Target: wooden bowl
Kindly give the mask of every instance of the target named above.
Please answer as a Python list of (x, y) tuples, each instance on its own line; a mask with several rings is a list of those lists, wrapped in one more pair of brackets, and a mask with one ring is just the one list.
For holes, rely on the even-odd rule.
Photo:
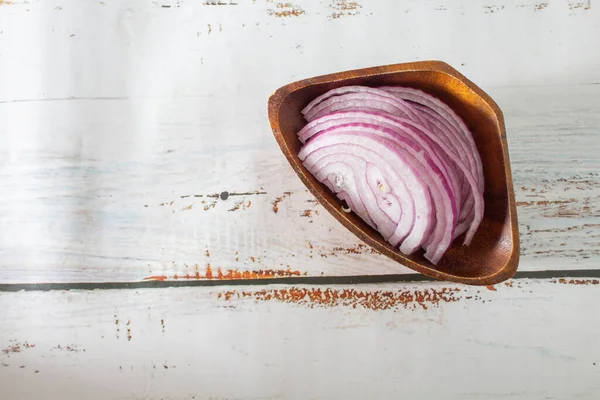
[[(478, 87), (446, 63), (438, 61), (424, 61), (368, 68), (337, 73), (311, 78), (288, 84), (278, 89), (268, 100), (268, 115), (274, 135), (282, 151), (298, 176), (321, 204), (340, 222), (363, 241), (382, 254), (414, 270), (433, 278), (474, 285), (489, 285), (501, 282), (513, 276), (517, 268), (519, 257), (519, 237), (516, 208), (503, 116), (497, 104)], [(329, 189), (314, 178), (303, 165), (297, 155), (302, 145), (296, 134), (305, 124), (301, 111), (311, 100), (332, 89), (348, 85), (380, 86), (397, 85), (418, 88), (444, 101), (462, 118), (471, 131), (482, 160), (485, 180), (485, 212), (483, 220), (470, 246), (462, 246), (463, 237), (458, 237), (436, 266), (423, 258), (422, 251), (406, 256), (386, 242), (379, 233), (370, 227), (354, 214), (343, 212), (341, 202)]]

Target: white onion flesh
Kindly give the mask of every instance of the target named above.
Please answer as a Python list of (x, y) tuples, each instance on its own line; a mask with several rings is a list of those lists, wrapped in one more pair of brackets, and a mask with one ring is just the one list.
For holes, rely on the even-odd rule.
[(391, 244), (408, 256), (423, 247), (425, 258), (436, 265), (457, 236), (466, 232), (464, 244), (469, 245), (483, 218), (484, 207), (483, 194), (484, 184), (481, 160), (470, 132), (458, 115), (448, 106), (440, 100), (417, 89), (398, 87), (375, 88), (360, 86), (346, 86), (328, 92), (309, 103), (302, 112), (308, 123), (297, 134), (303, 145), (299, 155), (305, 167), (363, 220), (377, 231)]

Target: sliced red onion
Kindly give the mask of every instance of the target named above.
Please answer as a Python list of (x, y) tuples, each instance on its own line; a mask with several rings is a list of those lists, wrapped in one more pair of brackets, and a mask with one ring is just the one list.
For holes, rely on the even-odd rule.
[(301, 111), (306, 119), (310, 121), (322, 110), (328, 108), (333, 104), (352, 99), (360, 98), (364, 99), (368, 98), (375, 99), (392, 104), (401, 110), (401, 112), (412, 118), (419, 118), (416, 113), (411, 104), (386, 91), (374, 88), (359, 86), (349, 86), (341, 88), (335, 89), (328, 92), (316, 99)]
[(475, 175), (481, 185), (480, 190), (483, 191), (483, 170), (480, 157), (475, 144), (471, 133), (461, 118), (447, 105), (440, 100), (418, 89), (402, 87), (389, 86), (379, 88), (395, 95), (402, 99), (411, 101), (422, 105), (435, 112), (451, 124), (457, 131), (461, 133), (463, 138), (465, 138), (471, 152), (469, 153), (475, 158), (476, 162), (475, 166), (477, 170)]
[[(408, 136), (414, 139), (430, 153), (444, 161), (444, 169), (446, 173), (446, 178), (450, 180), (459, 176), (464, 178), (465, 185), (458, 191), (456, 179), (453, 180), (455, 193), (460, 193), (463, 201), (458, 225), (462, 233), (469, 230), (467, 237), (469, 242), (477, 229), (483, 217), (483, 197), (478, 189), (478, 185), (469, 169), (455, 153), (437, 136), (429, 130), (411, 121), (380, 112), (360, 111), (340, 111), (326, 115), (310, 122), (298, 133), (300, 140), (304, 142), (317, 133), (342, 125), (359, 122), (373, 124), (397, 130), (397, 134)], [(475, 213), (470, 212), (475, 206)], [(467, 228), (462, 230), (463, 225)]]
[[(410, 254), (422, 246), (429, 237), (433, 224), (433, 212), (431, 199), (429, 191), (422, 179), (418, 164), (414, 166), (409, 163), (403, 155), (390, 148), (386, 140), (376, 137), (352, 133), (334, 133), (323, 135), (316, 135), (301, 151), (299, 156), (308, 170), (312, 173), (323, 167), (319, 160), (325, 156), (338, 153), (353, 154), (367, 162), (376, 165), (385, 175), (394, 196), (402, 203), (411, 202), (413, 209), (403, 209), (400, 221), (393, 237), (387, 236), (388, 228), (383, 236), (388, 240), (397, 238), (402, 241), (401, 249), (405, 254)], [(371, 217), (377, 225), (377, 229), (381, 231), (378, 222), (385, 222), (378, 215), (380, 211), (372, 193), (365, 191), (368, 195), (363, 199)], [(408, 235), (404, 237), (404, 230), (408, 231)]]
[(408, 88), (392, 87), (374, 88), (358, 86), (349, 86), (332, 90), (313, 100), (302, 112), (308, 122), (297, 134), (304, 145), (299, 154), (304, 166), (352, 209), (366, 223), (380, 232), (386, 240), (406, 254), (411, 254), (422, 246), (425, 250), (425, 257), (436, 265), (454, 239), (465, 232), (465, 245), (470, 243), (483, 218), (483, 169), (471, 134), (462, 120), (443, 102), (419, 90)]
[(394, 95), (382, 90), (368, 88), (368, 90), (362, 90), (355, 92), (351, 91), (343, 94), (332, 96), (311, 107), (307, 107), (304, 116), (308, 122), (320, 116), (343, 108), (344, 109), (354, 106), (366, 107), (384, 110), (398, 116), (405, 116), (418, 122), (424, 123), (418, 112), (414, 108), (412, 104), (401, 99)]
[[(354, 174), (356, 170), (361, 170), (358, 168), (352, 168), (353, 161), (348, 159), (340, 159), (339, 155), (333, 155), (323, 160), (323, 167), (315, 176), (322, 182), (326, 183), (330, 190), (337, 194), (340, 199), (345, 200), (352, 210), (371, 226), (375, 228), (375, 224), (369, 215), (360, 194), (362, 190), (366, 189), (363, 177), (359, 176), (363, 181), (358, 183)], [(362, 189), (358, 188), (362, 183)]]
[(310, 110), (323, 101), (328, 99), (334, 96), (337, 96), (349, 93), (378, 93), (383, 90), (364, 86), (345, 86), (335, 89), (333, 89), (320, 96), (316, 98), (312, 101), (301, 111), (303, 115), (306, 115)]
[[(455, 202), (455, 195), (447, 180), (443, 171), (444, 166), (438, 157), (433, 152), (429, 154), (427, 150), (431, 150), (428, 144), (421, 140), (422, 146), (415, 141), (416, 136), (402, 135), (401, 131), (396, 131), (384, 127), (362, 123), (349, 123), (330, 128), (322, 133), (351, 132), (373, 135), (386, 139), (392, 140), (397, 147), (408, 157), (413, 165), (419, 163), (423, 171), (422, 177), (428, 186), (434, 202), (437, 218), (433, 233), (426, 244), (426, 258), (436, 258), (432, 255), (437, 251), (443, 253), (450, 244), (453, 237), (457, 206)], [(449, 213), (443, 211), (449, 208)]]
[[(401, 118), (387, 118), (386, 114), (374, 112), (352, 111), (350, 112), (332, 114), (333, 119), (328, 116), (320, 118), (314, 121), (321, 121), (322, 123), (311, 124), (311, 129), (305, 132), (306, 134), (305, 138), (299, 136), (302, 141), (323, 130), (328, 131), (332, 128), (336, 128), (354, 123), (363, 124), (371, 124), (373, 128), (382, 127), (395, 132), (391, 136), (399, 135), (411, 141), (416, 141), (417, 144), (425, 149), (425, 151), (433, 156), (435, 162), (439, 164), (446, 179), (451, 182), (455, 193), (459, 193), (459, 186), (457, 174), (446, 172), (455, 168), (446, 155), (440, 148), (425, 135), (421, 131), (417, 130), (417, 125), (408, 120)], [(357, 130), (354, 126), (351, 130)], [(361, 131), (360, 124), (358, 130)]]

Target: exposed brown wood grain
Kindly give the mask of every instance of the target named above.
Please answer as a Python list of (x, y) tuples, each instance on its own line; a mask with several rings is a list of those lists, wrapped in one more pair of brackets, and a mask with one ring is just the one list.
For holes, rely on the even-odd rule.
[(203, 5), (214, 6), (229, 6), (238, 5), (238, 3), (236, 2), (231, 1), (227, 2), (221, 0), (215, 1), (217, 0), (213, 0), (209, 1), (205, 1), (203, 4)]
[(521, 186), (518, 190), (518, 198), (530, 198), (533, 200), (518, 201), (516, 206), (523, 207), (535, 207), (543, 218), (591, 218), (600, 216), (600, 182), (594, 179), (583, 179), (576, 177), (569, 179), (559, 179), (544, 183), (535, 187)]
[[(163, 275), (150, 275), (143, 280), (151, 280), (164, 281), (169, 279), (176, 280), (240, 280), (263, 279), (269, 279), (287, 277), (293, 277), (306, 276), (306, 274), (297, 270), (285, 269), (274, 270), (268, 269), (251, 270), (223, 269), (220, 267), (214, 267), (209, 264), (207, 264), (202, 271), (198, 269), (198, 265), (193, 266), (194, 271), (183, 274), (175, 274), (171, 276)], [(257, 262), (256, 257), (251, 257), (251, 262)]]
[(329, 6), (335, 11), (329, 16), (333, 19), (337, 19), (344, 16), (353, 16), (359, 14), (362, 7), (358, 2), (354, 1), (338, 0), (334, 0)]
[(280, 18), (284, 17), (297, 17), (305, 14), (305, 10), (299, 6), (288, 2), (280, 2), (275, 4), (276, 9), (267, 9), (268, 15)]
[(492, 14), (503, 10), (505, 9), (505, 6), (504, 5), (500, 6), (490, 5), (483, 5), (484, 13), (488, 14)]
[[(318, 288), (295, 287), (274, 289), (244, 290), (226, 290), (218, 292), (217, 299), (228, 302), (236, 300), (251, 299), (257, 302), (279, 302), (299, 305), (309, 308), (327, 308), (338, 307), (376, 311), (406, 309), (410, 310), (421, 309), (426, 310), (431, 307), (438, 307), (444, 303), (492, 302), (495, 295), (502, 296), (506, 290), (519, 290), (525, 293), (530, 292), (529, 286), (535, 281), (522, 280), (518, 281), (509, 280), (495, 286), (490, 285), (484, 286), (488, 291), (493, 293), (484, 297), (480, 291), (472, 288), (454, 286), (417, 289), (379, 290), (375, 288), (362, 290), (353, 288), (338, 289), (334, 288)], [(559, 279), (547, 281), (553, 284), (595, 286), (600, 285), (600, 279)]]
[[(525, 222), (520, 226), (522, 245), (521, 255), (532, 255), (538, 258), (546, 258), (559, 257), (576, 261), (600, 256), (600, 224), (594, 222), (600, 215), (600, 185), (595, 176), (583, 177), (576, 176), (571, 178), (562, 178), (546, 181), (534, 186), (522, 185), (517, 188), (517, 193), (519, 212)], [(577, 242), (577, 246), (572, 245)]]
[(276, 198), (272, 203), (272, 209), (273, 213), (277, 214), (279, 211), (279, 204), (283, 199), (292, 194), (292, 192), (283, 192), (285, 193), (281, 196)]
[(585, 0), (587, 1), (577, 2), (570, 2), (568, 3), (570, 11), (571, 10), (582, 9), (586, 11), (591, 9), (591, 0)]
[(374, 311), (403, 308), (408, 309), (435, 307), (442, 303), (446, 303), (459, 301), (460, 288), (442, 288), (418, 290), (378, 291), (366, 291), (354, 289), (312, 288), (286, 288), (282, 289), (262, 290), (255, 291), (231, 290), (218, 293), (217, 298), (226, 301), (237, 299), (251, 298), (258, 302), (274, 301), (291, 304), (297, 304), (307, 307), (337, 307), (362, 308)]
[(12, 339), (11, 343), (8, 344), (2, 351), (3, 354), (8, 356), (8, 355), (16, 353), (21, 353), (23, 349), (27, 349), (34, 348), (37, 346), (35, 344), (31, 344), (26, 341), (22, 343)]
[(555, 283), (573, 285), (598, 285), (600, 284), (600, 280), (596, 279), (568, 279), (562, 278), (551, 282)]

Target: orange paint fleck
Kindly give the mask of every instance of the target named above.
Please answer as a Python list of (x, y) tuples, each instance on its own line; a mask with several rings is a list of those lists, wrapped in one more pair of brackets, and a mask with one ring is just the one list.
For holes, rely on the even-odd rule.
[[(177, 280), (181, 279), (194, 280), (239, 280), (262, 279), (267, 279), (288, 277), (301, 276), (306, 276), (307, 273), (289, 269), (283, 270), (241, 270), (233, 269), (224, 271), (219, 267), (215, 273), (209, 263), (207, 265), (203, 274), (198, 271), (193, 274), (180, 275), (176, 274), (172, 275), (172, 279)], [(168, 279), (168, 277), (164, 275), (159, 276), (150, 276), (143, 279), (145, 280), (151, 280), (164, 281)]]
[(278, 213), (279, 209), (278, 205), (280, 201), (284, 198), (283, 197), (279, 197), (272, 203), (273, 207), (273, 211), (274, 213)]
[(504, 9), (506, 7), (504, 6), (499, 7), (497, 6), (484, 6), (482, 7), (486, 10), (485, 13), (493, 13)]
[(274, 213), (278, 213), (279, 209), (278, 204), (286, 197), (292, 194), (292, 192), (284, 192), (283, 195), (275, 199), (272, 203), (273, 207), (273, 211)]
[(237, 5), (237, 3), (231, 2), (227, 3), (219, 0), (220, 1), (206, 1), (202, 4), (204, 5), (213, 6), (230, 6)]
[(394, 291), (364, 291), (353, 289), (285, 288), (254, 291), (242, 291), (232, 290), (219, 293), (216, 298), (228, 301), (234, 299), (243, 299), (248, 298), (253, 299), (257, 302), (272, 301), (277, 301), (290, 304), (299, 304), (310, 308), (317, 307), (336, 307), (341, 306), (355, 309), (360, 308), (376, 311), (401, 308), (412, 309), (419, 307), (426, 309), (431, 306), (437, 306), (441, 303), (455, 302), (461, 299), (457, 295), (460, 289), (452, 288)]
[(553, 283), (565, 284), (574, 285), (598, 285), (600, 284), (600, 280), (596, 279), (568, 279), (562, 278), (557, 281), (553, 281)]
[(245, 201), (242, 200), (242, 201), (235, 203), (235, 205), (230, 209), (227, 210), (230, 211), (236, 211), (240, 209), (245, 210), (249, 208), (251, 206), (252, 202), (250, 201), (245, 202)]
[(86, 350), (84, 349), (79, 349), (77, 346), (73, 345), (74, 346), (69, 345), (65, 346), (58, 345), (54, 347), (53, 346), (52, 350), (62, 350), (70, 352), (86, 352)]
[(491, 291), (497, 291), (497, 290), (494, 286), (490, 285), (487, 285), (486, 288)]
[(532, 201), (528, 201), (516, 202), (517, 206), (533, 206), (531, 205), (539, 206), (560, 205), (568, 204), (577, 202), (577, 199), (571, 198), (572, 199), (560, 200), (548, 200)]
[(343, 16), (353, 16), (359, 14), (359, 9), (363, 7), (355, 1), (338, 0), (333, 2), (330, 6), (334, 11), (330, 16), (330, 18), (337, 19)]
[(591, 0), (586, 0), (585, 2), (569, 3), (568, 5), (570, 10), (582, 8), (585, 10), (587, 10), (591, 9)]
[(284, 17), (297, 17), (306, 13), (301, 7), (290, 3), (277, 3), (276, 6), (277, 10), (270, 9), (266, 11), (270, 16), (279, 17), (277, 18)]
[(179, 276), (180, 279), (201, 279), (199, 272), (194, 273), (196, 274), (189, 274), (189, 273), (185, 275)]
[(231, 280), (254, 279), (268, 279), (273, 278), (286, 277), (299, 276), (306, 275), (306, 273), (302, 274), (302, 273), (298, 271), (288, 270), (253, 270), (251, 271), (247, 270), (243, 271), (235, 270), (229, 270), (225, 273), (220, 271), (219, 279), (224, 280)]
[(15, 353), (19, 353), (21, 352), (21, 348), (19, 344), (14, 344), (16, 345), (11, 345), (2, 350), (3, 353), (6, 354)]
[(340, 253), (345, 254), (380, 254), (371, 247), (363, 244), (358, 244), (353, 247), (343, 248), (345, 247), (336, 247), (332, 248), (332, 252), (328, 255), (334, 256), (338, 256)]
[(227, 211), (236, 211), (241, 207), (242, 203), (243, 202), (239, 202), (237, 203), (230, 209)]
[(217, 203), (218, 202), (214, 201), (213, 202), (207, 205), (206, 205), (203, 207), (204, 211), (208, 211), (210, 209), (215, 207)]
[(150, 276), (143, 279), (144, 280), (150, 280), (163, 281), (167, 280), (167, 276), (163, 275), (159, 275), (157, 276)]
[(2, 353), (6, 354), (4, 355), (9, 355), (15, 353), (21, 353), (21, 352), (23, 348), (27, 349), (36, 347), (35, 344), (30, 344), (27, 342), (23, 343), (15, 343), (10, 345), (3, 349), (2, 348)]

